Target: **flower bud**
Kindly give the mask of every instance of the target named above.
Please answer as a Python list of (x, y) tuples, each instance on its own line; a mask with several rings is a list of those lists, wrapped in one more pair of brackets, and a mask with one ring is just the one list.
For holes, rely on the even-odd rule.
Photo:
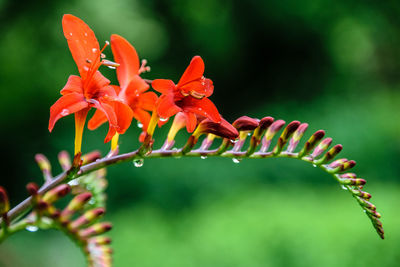
[(308, 127), (308, 124), (306, 123), (302, 123), (297, 129), (294, 133), (291, 139), (290, 139), (287, 151), (291, 153), (292, 152), (294, 151), (304, 134)]
[(65, 196), (71, 191), (71, 187), (67, 184), (62, 184), (52, 189), (43, 195), (42, 201), (49, 203), (53, 203), (61, 198)]
[(93, 237), (88, 240), (89, 243), (92, 243), (98, 246), (101, 245), (106, 245), (111, 243), (111, 239), (109, 237), (101, 236), (95, 236), (97, 237)]
[(352, 185), (356, 186), (363, 185), (366, 183), (366, 180), (359, 178), (343, 178), (338, 181), (343, 185)]
[(102, 234), (112, 229), (112, 227), (111, 223), (105, 222), (100, 222), (102, 223), (97, 223), (85, 229), (80, 230), (78, 233), (79, 236), (83, 238), (86, 238), (91, 236), (98, 235)]
[(247, 116), (242, 116), (235, 120), (232, 125), (234, 127), (239, 131), (251, 131), (255, 129), (259, 126), (259, 121), (258, 119), (254, 119)]
[(325, 150), (327, 150), (329, 146), (330, 146), (332, 142), (332, 138), (326, 138), (318, 144), (318, 145), (314, 150), (311, 155), (312, 158), (315, 158), (322, 154)]
[(43, 171), (41, 172), (46, 172), (50, 173), (51, 171), (51, 167), (50, 163), (47, 158), (47, 157), (42, 154), (36, 154), (35, 156), (35, 160), (39, 166), (39, 168)]
[(60, 216), (60, 220), (64, 222), (68, 221), (73, 214), (78, 210), (79, 210), (89, 201), (92, 196), (92, 194), (88, 192), (86, 192), (81, 194), (80, 194), (75, 197), (71, 200), (66, 208), (62, 211)]
[(280, 120), (273, 122), (268, 129), (262, 141), (262, 146), (260, 150), (260, 152), (266, 152), (268, 149), (270, 145), (272, 139), (279, 130), (284, 126), (285, 122), (286, 121)]
[(278, 142), (276, 146), (273, 151), (274, 154), (276, 155), (280, 153), (290, 137), (296, 131), (300, 124), (300, 122), (298, 121), (293, 121), (289, 123), (282, 133), (278, 140)]
[(105, 213), (105, 209), (101, 207), (86, 211), (85, 213), (75, 220), (69, 224), (69, 226), (71, 229), (75, 229), (87, 224), (94, 222), (94, 221), (100, 217)]
[(324, 136), (325, 135), (325, 131), (321, 130), (319, 130), (313, 134), (306, 143), (303, 148), (299, 153), (298, 156), (300, 158), (304, 156), (309, 154), (311, 150), (315, 147)]
[(82, 156), (82, 164), (87, 164), (93, 162), (98, 159), (101, 158), (101, 153), (98, 151), (93, 151), (91, 152), (86, 154)]
[(317, 164), (322, 164), (326, 163), (330, 161), (338, 155), (341, 151), (343, 147), (341, 146), (343, 145), (338, 144), (333, 147), (320, 159), (315, 162)]
[(71, 167), (71, 163), (70, 156), (67, 151), (61, 151), (58, 155), (58, 160), (63, 170), (66, 171), (70, 169)]
[(221, 122), (217, 123), (207, 118), (200, 122), (197, 128), (193, 134), (193, 135), (197, 138), (203, 134), (213, 134), (217, 136), (229, 139), (235, 139), (237, 138), (239, 134), (237, 130), (228, 122), (224, 119), (221, 119)]
[(9, 201), (8, 196), (4, 188), (0, 186), (0, 215), (2, 215), (8, 212), (10, 207), (9, 205)]

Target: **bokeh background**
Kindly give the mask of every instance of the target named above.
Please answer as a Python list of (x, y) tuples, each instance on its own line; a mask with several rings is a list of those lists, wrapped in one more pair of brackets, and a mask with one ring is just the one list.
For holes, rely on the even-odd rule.
[[(62, 33), (61, 18), (64, 13), (71, 13), (85, 20), (95, 32), (101, 43), (113, 33), (120, 34), (133, 43), (141, 58), (147, 58), (152, 69), (144, 78), (170, 78), (177, 81), (194, 55), (201, 55), (206, 63), (206, 76), (214, 80), (215, 92), (211, 98), (225, 117), (231, 122), (242, 114), (260, 118), (268, 115), (288, 121), (299, 120), (310, 124), (308, 135), (319, 129), (325, 129), (330, 137), (344, 145), (343, 156), (357, 160), (356, 172), (368, 181), (366, 188), (382, 215), (387, 238), (381, 241), (357, 204), (331, 177), (305, 163), (282, 159), (244, 160), (238, 165), (227, 159), (162, 159), (146, 160), (141, 168), (126, 164), (109, 168), (108, 209), (107, 219), (113, 222), (114, 228), (110, 233), (115, 251), (115, 266), (398, 266), (400, 259), (400, 216), (399, 212), (400, 176), (400, 1), (309, 0), (297, 1), (147, 0), (23, 1), (1, 0), (0, 8), (0, 116), (2, 151), (0, 183), (8, 189), (13, 205), (27, 196), (23, 186), (31, 180), (40, 183), (41, 175), (33, 160), (35, 153), (44, 152), (56, 166), (57, 151), (66, 149), (72, 153), (74, 129), (72, 116), (59, 120), (51, 136), (47, 129), (50, 106), (56, 101), (69, 75), (77, 71)], [(79, 250), (63, 234), (53, 231), (42, 231), (31, 233), (26, 231), (13, 236), (0, 246), (0, 266), (85, 266), (85, 261)], [(102, 143), (107, 130), (105, 126), (94, 132), (85, 131), (83, 150), (99, 149), (105, 154), (110, 145)], [(134, 125), (121, 139), (123, 153), (137, 147), (138, 128)], [(106, 68), (102, 72), (115, 82), (115, 72)], [(166, 132), (157, 130), (158, 143), (162, 143)]]

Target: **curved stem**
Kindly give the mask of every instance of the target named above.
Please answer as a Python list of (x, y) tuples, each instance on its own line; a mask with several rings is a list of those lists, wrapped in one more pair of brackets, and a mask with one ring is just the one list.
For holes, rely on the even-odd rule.
[[(161, 149), (152, 151), (149, 155), (144, 156), (140, 156), (138, 150), (131, 152), (115, 156), (102, 158), (81, 167), (77, 173), (72, 175), (67, 171), (64, 172), (55, 177), (50, 182), (46, 183), (39, 189), (38, 193), (43, 194), (60, 184), (87, 174), (93, 171), (109, 166), (125, 162), (144, 157), (149, 158), (182, 157), (180, 156), (196, 157), (205, 156), (209, 157), (218, 156), (230, 158), (267, 158), (274, 157), (297, 158), (307, 162), (313, 163), (312, 159), (307, 157), (298, 158), (298, 153), (283, 152), (283, 153), (276, 155), (271, 152), (257, 152), (251, 155), (246, 155), (246, 152), (242, 152), (228, 151), (221, 154), (216, 150), (194, 150), (185, 154), (180, 150), (164, 150)], [(28, 197), (8, 212), (8, 218), (10, 222), (14, 220), (31, 207), (32, 198)], [(320, 168), (329, 173), (326, 166), (322, 165), (318, 165)], [(337, 174), (332, 174), (335, 179), (339, 181)]]

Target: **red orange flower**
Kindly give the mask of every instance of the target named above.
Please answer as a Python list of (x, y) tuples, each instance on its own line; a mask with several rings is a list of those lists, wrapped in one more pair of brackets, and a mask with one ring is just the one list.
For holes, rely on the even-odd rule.
[(68, 42), (69, 48), (79, 70), (80, 76), (71, 75), (68, 80), (66, 85), (61, 91), (62, 95), (50, 109), (49, 131), (51, 132), (57, 120), (70, 114), (75, 113), (76, 136), (75, 137), (75, 154), (81, 152), (81, 145), (83, 129), (88, 111), (92, 107), (99, 109), (105, 114), (109, 123), (109, 130), (104, 142), (109, 142), (116, 132), (120, 133), (124, 133), (129, 126), (132, 118), (132, 111), (128, 106), (118, 99), (114, 88), (109, 86), (110, 81), (101, 74), (97, 69), (102, 65), (113, 65), (112, 61), (100, 60), (104, 48), (100, 50), (99, 44), (93, 32), (88, 25), (78, 18), (72, 15), (66, 14), (63, 18), (62, 22), (64, 34)]
[(186, 116), (186, 125), (188, 132), (193, 132), (197, 124), (196, 114), (206, 117), (212, 121), (217, 123), (221, 121), (221, 117), (216, 107), (208, 98), (213, 92), (214, 87), (212, 81), (203, 76), (204, 70), (204, 62), (200, 56), (196, 56), (195, 55), (176, 86), (172, 80), (160, 79), (154, 80), (152, 83), (153, 88), (162, 94), (157, 102), (156, 107), (159, 117), (164, 118), (168, 118), (181, 111)]
[[(147, 111), (151, 111), (154, 109), (157, 99), (157, 95), (153, 92), (145, 92), (149, 89), (149, 85), (139, 76), (145, 69), (144, 65), (140, 67), (139, 58), (135, 49), (125, 38), (115, 34), (111, 36), (111, 46), (115, 62), (119, 64), (117, 68), (117, 76), (120, 86), (115, 86), (119, 98), (132, 109), (134, 118), (140, 122), (143, 126), (143, 130), (146, 130), (151, 116)], [(93, 117), (91, 119), (88, 124), (89, 129), (95, 129), (108, 120), (105, 113), (101, 110), (97, 110)]]

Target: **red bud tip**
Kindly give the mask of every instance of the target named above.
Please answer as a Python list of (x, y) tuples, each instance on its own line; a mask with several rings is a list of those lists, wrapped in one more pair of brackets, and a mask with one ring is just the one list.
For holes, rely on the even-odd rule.
[(98, 151), (93, 151), (91, 152), (86, 154), (82, 156), (82, 164), (87, 164), (93, 162), (98, 159), (101, 158), (101, 153)]
[(274, 122), (274, 118), (270, 117), (265, 117), (261, 119), (259, 123), (259, 126), (261, 130), (265, 130), (266, 129)]
[(42, 154), (36, 154), (35, 156), (35, 160), (39, 166), (39, 168), (43, 171), (47, 171), (48, 173), (51, 169), (51, 167), (50, 163), (46, 157)]
[(237, 130), (228, 122), (224, 119), (222, 119), (220, 123), (218, 123), (214, 122), (209, 119), (204, 119), (198, 126), (193, 135), (197, 137), (198, 138), (201, 134), (210, 133), (224, 138), (231, 139), (235, 139), (237, 138), (239, 134)]
[(253, 130), (259, 126), (259, 121), (258, 119), (254, 119), (247, 116), (242, 116), (234, 121), (232, 125), (234, 127), (239, 131), (249, 131)]
[(26, 188), (28, 192), (31, 196), (33, 196), (37, 195), (39, 188), (39, 187), (36, 183), (32, 182), (30, 184), (29, 182), (26, 186)]
[(4, 188), (0, 186), (0, 215), (7, 213), (9, 210), (9, 201), (8, 196)]

